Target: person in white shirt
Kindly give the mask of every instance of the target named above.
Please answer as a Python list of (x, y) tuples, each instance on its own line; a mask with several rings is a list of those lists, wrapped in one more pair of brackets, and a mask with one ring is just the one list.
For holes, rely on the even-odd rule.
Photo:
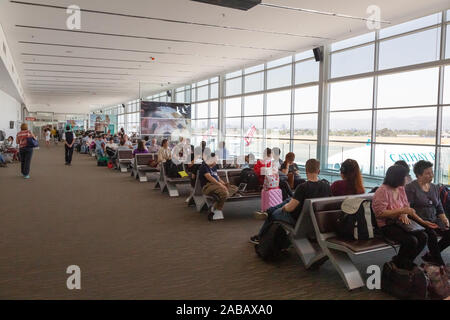
[(47, 147), (50, 145), (51, 134), (50, 129), (46, 129), (45, 132), (45, 139)]

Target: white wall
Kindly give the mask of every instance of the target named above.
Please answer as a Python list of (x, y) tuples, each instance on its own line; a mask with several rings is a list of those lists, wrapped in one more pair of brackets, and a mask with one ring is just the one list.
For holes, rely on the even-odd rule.
[[(0, 90), (0, 130), (5, 131), (6, 137), (11, 136), (15, 137), (18, 131), (18, 122), (22, 120), (21, 117), (21, 104), (12, 97)], [(14, 129), (10, 129), (10, 121), (14, 121)]]

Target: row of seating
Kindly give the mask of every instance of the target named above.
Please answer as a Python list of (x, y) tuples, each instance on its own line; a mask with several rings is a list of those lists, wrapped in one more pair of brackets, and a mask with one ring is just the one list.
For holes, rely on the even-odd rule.
[[(350, 241), (338, 237), (336, 231), (336, 222), (341, 213), (341, 204), (348, 196), (339, 197), (319, 198), (306, 200), (299, 219), (294, 227), (282, 222), (275, 222), (281, 225), (288, 235), (293, 247), (307, 269), (312, 270), (318, 269), (325, 261), (329, 260), (342, 278), (347, 288), (351, 290), (366, 286), (364, 281), (352, 258), (359, 256), (371, 254), (386, 250), (394, 250), (396, 246), (380, 238), (376, 238), (369, 240), (360, 240)], [(123, 173), (131, 168), (131, 175), (142, 182), (148, 182), (146, 172), (159, 172), (154, 188), (168, 193), (170, 197), (179, 197), (178, 186), (190, 184), (190, 178), (169, 178), (166, 173), (163, 164), (160, 170), (150, 166), (150, 162), (156, 159), (157, 154), (139, 154), (133, 155), (131, 150), (121, 150), (118, 154), (117, 165)], [(195, 207), (198, 212), (212, 208), (216, 199), (203, 194), (198, 173), (194, 187), (186, 201), (187, 205)], [(239, 185), (241, 169), (219, 169), (218, 173), (223, 180), (231, 184)], [(239, 193), (229, 198), (227, 202), (254, 200), (260, 199), (260, 192), (249, 192), (244, 194)], [(373, 193), (353, 196), (371, 200)]]

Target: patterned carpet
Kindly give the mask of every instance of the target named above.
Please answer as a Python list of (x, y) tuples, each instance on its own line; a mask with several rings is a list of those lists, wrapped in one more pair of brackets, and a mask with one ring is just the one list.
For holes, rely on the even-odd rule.
[[(34, 153), (30, 180), (26, 181), (21, 178), (18, 164), (9, 165), (6, 169), (0, 168), (1, 205), (0, 210), (0, 299), (258, 299), (391, 299), (380, 291), (364, 288), (349, 292), (329, 261), (319, 271), (306, 271), (293, 251), (279, 263), (267, 264), (258, 258), (248, 238), (259, 230), (262, 222), (252, 219), (252, 211), (258, 207), (258, 202), (228, 204), (225, 209), (225, 221), (208, 222), (205, 213), (199, 213), (185, 205), (186, 192), (179, 198), (172, 198), (153, 189), (153, 182), (139, 183), (127, 174), (96, 166), (96, 162), (89, 156), (74, 154), (73, 166), (64, 166), (64, 154), (62, 146), (43, 147)], [(78, 265), (81, 269), (81, 290), (68, 291), (66, 268), (70, 265)], [(381, 264), (391, 256), (392, 252), (377, 255), (366, 260), (359, 259), (357, 263), (363, 273), (370, 264)]]

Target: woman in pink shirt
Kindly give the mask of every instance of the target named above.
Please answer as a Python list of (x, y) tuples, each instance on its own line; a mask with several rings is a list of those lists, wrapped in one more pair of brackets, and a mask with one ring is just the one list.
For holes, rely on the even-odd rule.
[(400, 249), (397, 256), (393, 257), (393, 261), (398, 268), (412, 270), (415, 266), (414, 261), (423, 249), (427, 243), (427, 234), (423, 231), (409, 232), (404, 230), (401, 226), (402, 223), (407, 225), (411, 223), (411, 219), (424, 226), (431, 228), (437, 228), (436, 224), (421, 219), (416, 213), (414, 209), (410, 208), (404, 186), (408, 172), (406, 168), (397, 165), (393, 165), (387, 170), (383, 185), (378, 188), (372, 200), (372, 205), (377, 221), (378, 226), (385, 237), (400, 244)]

